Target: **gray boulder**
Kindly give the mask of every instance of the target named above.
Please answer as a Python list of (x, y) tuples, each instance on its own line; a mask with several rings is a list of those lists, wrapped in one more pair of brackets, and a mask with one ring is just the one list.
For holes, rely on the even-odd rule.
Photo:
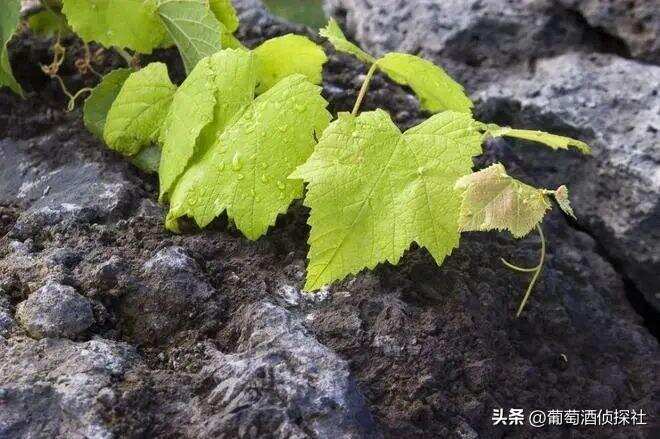
[(660, 60), (660, 0), (648, 0), (627, 2), (623, 1), (599, 0), (559, 0), (566, 7), (578, 11), (591, 26), (603, 29), (608, 33), (619, 38), (625, 43), (633, 57), (658, 64)]
[(476, 96), (483, 119), (522, 127), (539, 128), (574, 136), (587, 141), (593, 148), (593, 157), (587, 157), (565, 152), (555, 152), (528, 144), (503, 149), (498, 156), (514, 161), (540, 184), (551, 187), (564, 183), (568, 185), (579, 223), (591, 233), (656, 308), (660, 310), (660, 298), (657, 287), (660, 283), (660, 159), (660, 98), (660, 67), (649, 66), (609, 55), (568, 54), (538, 62), (535, 73), (529, 76), (513, 77), (502, 83), (491, 86)]
[(195, 417), (206, 421), (196, 423), (191, 435), (197, 437), (274, 437), (281, 438), (328, 437), (357, 438), (379, 436), (375, 423), (351, 376), (347, 363), (315, 339), (292, 314), (283, 308), (264, 302), (258, 302), (244, 307), (232, 324), (239, 336), (236, 354), (224, 354), (216, 350), (209, 350), (210, 361), (203, 370), (201, 375), (207, 375), (213, 387), (208, 396), (197, 401)]
[(17, 308), (17, 316), (20, 323), (32, 337), (37, 338), (53, 337), (60, 338), (74, 338), (87, 329), (95, 322), (91, 304), (87, 299), (79, 294), (71, 287), (49, 282), (37, 291), (30, 295), (28, 299), (20, 303)]

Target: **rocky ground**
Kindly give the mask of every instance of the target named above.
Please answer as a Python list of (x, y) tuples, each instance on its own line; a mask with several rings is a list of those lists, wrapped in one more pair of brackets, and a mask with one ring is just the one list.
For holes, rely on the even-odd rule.
[[(163, 229), (163, 208), (156, 203), (156, 178), (140, 173), (84, 130), (79, 110), (69, 114), (56, 85), (41, 75), (38, 64), (49, 62), (48, 43), (25, 34), (12, 44), (12, 63), (30, 95), (26, 101), (0, 90), (0, 438), (224, 437), (589, 438), (658, 438), (658, 313), (660, 152), (658, 146), (660, 65), (657, 2), (626, 2), (626, 10), (617, 10), (618, 2), (498, 0), (468, 2), (332, 0), (326, 6), (364, 47), (377, 53), (394, 49), (422, 54), (442, 64), (469, 86), (482, 119), (562, 132), (589, 141), (595, 151), (591, 159), (516, 142), (489, 142), (478, 167), (500, 159), (518, 177), (539, 184), (567, 183), (572, 190), (578, 222), (553, 212), (544, 225), (550, 243), (546, 267), (527, 309), (518, 320), (513, 315), (528, 278), (503, 268), (500, 256), (531, 265), (537, 258), (538, 239), (515, 241), (505, 234), (465, 234), (461, 247), (439, 268), (424, 250), (411, 248), (400, 267), (382, 266), (312, 296), (301, 293), (305, 267), (307, 210), (297, 203), (262, 240), (248, 242), (221, 217), (207, 229), (174, 236)], [(647, 427), (548, 427), (492, 426), (493, 408), (534, 409), (642, 409), (649, 415)], [(350, 109), (365, 68), (349, 58), (331, 53), (323, 88), (334, 112)], [(413, 96), (377, 75), (364, 108), (388, 108), (403, 129), (423, 119)], [(255, 0), (241, 0), (241, 38), (249, 44), (286, 32), (308, 32), (268, 16)], [(63, 71), (73, 89), (94, 81), (75, 72), (72, 55)], [(175, 78), (181, 79), (181, 67), (169, 51), (154, 56), (168, 62)], [(108, 56), (105, 69), (120, 61)]]

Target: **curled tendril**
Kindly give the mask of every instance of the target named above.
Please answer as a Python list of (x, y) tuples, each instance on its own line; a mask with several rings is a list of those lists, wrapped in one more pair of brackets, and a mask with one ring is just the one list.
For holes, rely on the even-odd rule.
[(540, 225), (535, 226), (539, 233), (541, 241), (541, 246), (539, 263), (534, 267), (528, 268), (520, 267), (510, 263), (503, 258), (501, 258), (502, 263), (509, 268), (516, 271), (528, 273), (534, 273), (523, 298), (517, 310), (516, 317), (520, 316), (528, 300), (542, 270), (545, 258), (546, 248), (546, 242)]

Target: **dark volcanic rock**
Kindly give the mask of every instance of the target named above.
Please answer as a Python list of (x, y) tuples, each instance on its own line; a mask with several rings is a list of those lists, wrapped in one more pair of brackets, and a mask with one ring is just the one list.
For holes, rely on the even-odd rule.
[(239, 335), (236, 354), (226, 354), (210, 351), (211, 358), (201, 373), (210, 377), (212, 389), (205, 400), (198, 401), (196, 418), (206, 420), (190, 432), (194, 437), (319, 437), (363, 438), (380, 436), (376, 425), (350, 374), (347, 363), (315, 339), (294, 316), (284, 309), (264, 301), (247, 306), (240, 310), (232, 323)]
[(76, 292), (74, 288), (54, 283), (48, 283), (30, 295), (27, 300), (19, 304), (17, 308), (17, 316), (21, 324), (33, 338), (53, 337), (58, 338), (73, 338), (89, 328), (94, 322), (92, 307), (88, 300)]
[(625, 43), (633, 57), (658, 64), (660, 64), (660, 1), (656, 0), (618, 1), (606, 0), (559, 0), (566, 7), (578, 11), (587, 21), (591, 26), (603, 29), (606, 32), (621, 39)]
[(61, 339), (45, 339), (39, 341), (18, 337), (0, 343), (0, 389), (2, 393), (0, 400), (0, 438), (82, 437), (95, 438), (114, 438), (110, 424), (105, 418), (106, 409), (101, 401), (113, 398), (118, 390), (114, 386), (121, 381), (124, 374), (139, 362), (139, 358), (129, 345), (102, 339), (79, 343)]
[[(613, 57), (587, 56), (605, 35), (585, 24), (578, 14), (557, 8), (555, 23), (534, 7), (543, 3), (514, 1), (513, 5), (531, 5), (516, 12), (502, 7), (501, 19), (488, 19), (503, 2), (469, 2), (470, 11), (456, 2), (428, 2), (430, 14), (453, 6), (463, 14), (468, 30), (452, 39), (473, 58), (483, 43), (495, 54), (479, 68), (467, 66), (459, 50), (439, 50), (483, 92), (478, 111), (500, 123), (512, 122), (586, 137), (595, 146), (594, 158), (500, 141), (490, 143), (478, 164), (504, 159), (513, 175), (553, 186), (568, 175), (585, 234), (554, 211), (543, 226), (549, 241), (546, 265), (523, 316), (513, 316), (529, 277), (502, 267), (499, 257), (532, 266), (538, 258), (538, 238), (516, 241), (506, 234), (465, 234), (460, 247), (438, 268), (426, 251), (413, 247), (398, 267), (384, 265), (341, 282), (313, 298), (301, 294), (308, 235), (308, 211), (297, 202), (264, 237), (253, 243), (243, 238), (223, 216), (203, 230), (175, 236), (165, 230), (154, 177), (139, 173), (84, 130), (79, 111), (67, 114), (56, 84), (47, 83), (37, 65), (49, 63), (48, 42), (24, 37), (13, 42), (18, 78), (39, 93), (24, 100), (0, 90), (0, 387), (0, 437), (185, 438), (238, 437), (537, 438), (654, 438), (653, 426), (600, 428), (492, 426), (492, 409), (641, 409), (650, 417), (659, 411), (657, 395), (658, 345), (629, 301), (625, 281), (632, 275), (604, 256), (603, 246), (628, 241), (639, 253), (649, 234), (634, 241), (630, 233), (650, 230), (634, 219), (650, 213), (642, 207), (655, 182), (640, 174), (656, 157), (644, 129), (653, 135), (654, 101), (639, 76), (655, 74), (645, 66)], [(16, 321), (16, 307), (48, 281), (72, 286), (92, 304), (95, 322), (83, 333), (93, 341), (27, 338)], [(366, 69), (359, 63), (330, 51), (324, 74), (324, 91), (333, 111), (350, 109)], [(419, 121), (421, 116), (413, 96), (377, 74), (363, 108), (385, 107), (403, 128)], [(241, 2), (241, 37), (250, 47), (269, 37), (303, 29), (268, 16), (255, 0)], [(573, 55), (527, 63), (536, 56), (527, 34), (558, 44), (538, 49), (542, 56), (580, 48), (583, 59)], [(66, 65), (61, 72), (71, 85), (95, 82)], [(627, 219), (624, 227), (587, 200), (591, 197)], [(181, 66), (172, 51), (159, 51), (174, 74)], [(494, 78), (512, 74), (501, 91), (487, 87)], [(626, 177), (634, 194), (609, 186)], [(421, 14), (400, 1), (397, 11)], [(580, 171), (601, 183), (581, 182)], [(513, 64), (495, 75), (495, 67), (509, 61)], [(610, 100), (600, 89), (615, 87)], [(640, 149), (625, 140), (626, 131)], [(471, 34), (483, 40), (468, 44)], [(610, 201), (600, 191), (616, 194)], [(524, 50), (519, 61), (512, 54)]]
[(179, 247), (170, 247), (160, 251), (144, 264), (143, 284), (126, 295), (121, 303), (121, 316), (133, 340), (142, 343), (156, 343), (163, 340), (184, 328), (206, 324), (212, 326), (219, 316), (222, 298), (218, 298), (216, 290), (208, 283), (196, 262), (186, 254), (184, 249)]
[(538, 183), (552, 188), (562, 183), (568, 184), (579, 223), (588, 229), (617, 261), (653, 305), (660, 311), (660, 147), (660, 67), (645, 65), (608, 55), (567, 54), (559, 57), (539, 61), (534, 74), (510, 79), (488, 88), (477, 96), (482, 117), (486, 120), (522, 127), (537, 127), (574, 136), (590, 143), (594, 157), (582, 157), (576, 154), (557, 153), (531, 144), (518, 144), (512, 148), (503, 145), (502, 158), (517, 157), (517, 165)]
[[(45, 227), (57, 224), (91, 223), (124, 213), (130, 208), (134, 195), (140, 191), (127, 177), (120, 172), (121, 166), (104, 165), (80, 154), (80, 150), (73, 149), (72, 141), (63, 140), (56, 135), (47, 135), (39, 139), (42, 148), (34, 149), (33, 144), (23, 141), (0, 140), (0, 159), (7, 165), (0, 170), (0, 203), (10, 201), (21, 205), (27, 209), (17, 220), (10, 232), (12, 236), (21, 239), (37, 234)], [(58, 157), (53, 156), (51, 149), (64, 148), (67, 152)]]
[(511, 71), (527, 70), (529, 62), (541, 57), (554, 55), (579, 48), (585, 51), (592, 51), (605, 45), (602, 36), (588, 28), (578, 14), (560, 7), (553, 0), (450, 0), (446, 1), (424, 0), (403, 1), (399, 0), (325, 0), (327, 12), (344, 23), (346, 32), (353, 37), (367, 50), (379, 55), (392, 51), (417, 54), (446, 67), (449, 71), (472, 89), (497, 80)]

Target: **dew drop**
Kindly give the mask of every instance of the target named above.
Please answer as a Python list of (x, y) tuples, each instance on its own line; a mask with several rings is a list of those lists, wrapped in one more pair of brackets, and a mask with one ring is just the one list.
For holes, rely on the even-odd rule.
[(306, 110), (306, 106), (302, 104), (296, 104), (295, 107), (296, 110), (300, 113), (304, 112)]
[(285, 188), (285, 184), (281, 181), (277, 181), (277, 185), (278, 189), (280, 189), (282, 192)]
[(241, 170), (242, 166), (240, 155), (237, 151), (233, 156), (232, 161), (232, 168), (234, 171), (238, 171)]
[(243, 174), (238, 174), (237, 177), (238, 180), (242, 180), (244, 178)]
[(266, 174), (262, 174), (261, 176), (261, 180), (263, 183), (267, 183), (268, 182), (268, 178)]

